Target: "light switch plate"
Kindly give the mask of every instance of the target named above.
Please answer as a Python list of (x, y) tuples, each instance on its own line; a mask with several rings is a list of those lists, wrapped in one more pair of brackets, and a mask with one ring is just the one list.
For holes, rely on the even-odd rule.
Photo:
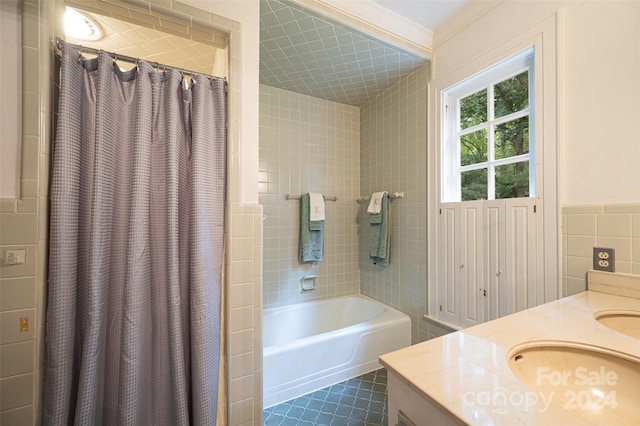
[(17, 265), (26, 263), (26, 249), (5, 249), (4, 254), (3, 261), (5, 265)]

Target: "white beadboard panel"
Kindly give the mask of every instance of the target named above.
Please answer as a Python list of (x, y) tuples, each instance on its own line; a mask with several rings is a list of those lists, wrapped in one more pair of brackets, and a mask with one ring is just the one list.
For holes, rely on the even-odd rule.
[(464, 236), (462, 240), (462, 250), (460, 262), (461, 276), (461, 301), (462, 305), (461, 320), (463, 327), (475, 325), (484, 321), (484, 313), (483, 308), (486, 288), (483, 283), (483, 273), (484, 255), (483, 246), (483, 212), (481, 202), (466, 203), (462, 211), (460, 228)]
[(507, 310), (506, 305), (506, 286), (504, 285), (506, 275), (503, 273), (505, 269), (505, 247), (503, 242), (505, 237), (505, 232), (504, 227), (500, 225), (505, 222), (505, 211), (495, 204), (491, 204), (486, 206), (484, 213), (485, 219), (484, 227), (485, 233), (485, 244), (486, 248), (485, 257), (485, 284), (489, 293), (488, 299), (489, 309), (488, 319), (495, 319), (506, 314)]
[(460, 311), (458, 305), (458, 293), (454, 290), (458, 287), (454, 284), (459, 281), (459, 273), (457, 265), (458, 251), (457, 243), (458, 237), (457, 232), (458, 228), (457, 224), (459, 211), (455, 206), (448, 207), (442, 206), (442, 217), (441, 234), (443, 237), (441, 251), (443, 253), (442, 274), (440, 279), (442, 292), (444, 299), (440, 307), (442, 318), (446, 321), (454, 324), (459, 323), (459, 319)]
[(512, 292), (509, 298), (512, 305), (508, 312), (512, 313), (535, 306), (541, 302), (536, 299), (536, 285), (538, 273), (535, 268), (537, 257), (535, 239), (535, 220), (533, 216), (533, 201), (528, 199), (515, 199), (505, 200), (506, 206), (506, 254), (507, 258), (505, 262), (508, 266), (506, 276), (507, 283)]

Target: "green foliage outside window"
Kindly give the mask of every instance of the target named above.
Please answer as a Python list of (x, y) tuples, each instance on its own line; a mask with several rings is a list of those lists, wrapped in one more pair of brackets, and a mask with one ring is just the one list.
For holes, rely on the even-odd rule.
[[(521, 117), (498, 124), (493, 129), (493, 158), (489, 158), (487, 127), (460, 136), (460, 167), (468, 166), (521, 155), (529, 153), (529, 115)], [(500, 118), (527, 108), (529, 100), (528, 81), (528, 71), (494, 84), (493, 114), (495, 118)], [(529, 161), (521, 161), (495, 167), (495, 198), (529, 197)], [(488, 109), (488, 91), (484, 89), (460, 100), (460, 130), (487, 123), (489, 114)], [(488, 199), (487, 185), (489, 168), (484, 168), (461, 172), (461, 201)]]

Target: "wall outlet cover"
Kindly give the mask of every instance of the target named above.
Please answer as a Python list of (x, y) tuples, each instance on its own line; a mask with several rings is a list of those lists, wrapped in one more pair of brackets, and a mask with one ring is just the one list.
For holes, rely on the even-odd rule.
[(593, 247), (593, 269), (596, 270), (608, 272), (615, 272), (615, 249), (609, 248)]

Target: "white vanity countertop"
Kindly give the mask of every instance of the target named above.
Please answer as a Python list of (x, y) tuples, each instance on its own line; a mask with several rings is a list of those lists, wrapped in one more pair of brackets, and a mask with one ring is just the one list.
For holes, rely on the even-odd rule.
[[(552, 404), (546, 406), (542, 398), (538, 398), (535, 407), (523, 400), (528, 397), (530, 402), (537, 396), (512, 374), (508, 365), (508, 355), (515, 346), (534, 341), (561, 341), (582, 343), (640, 357), (640, 342), (632, 337), (613, 331), (595, 320), (594, 313), (606, 310), (640, 310), (640, 299), (590, 291), (581, 293), (418, 344), (381, 356), (380, 362), (421, 396), (431, 402), (444, 408), (463, 422), (473, 424), (513, 425), (590, 424), (570, 411)], [(510, 402), (504, 403), (502, 397)]]

